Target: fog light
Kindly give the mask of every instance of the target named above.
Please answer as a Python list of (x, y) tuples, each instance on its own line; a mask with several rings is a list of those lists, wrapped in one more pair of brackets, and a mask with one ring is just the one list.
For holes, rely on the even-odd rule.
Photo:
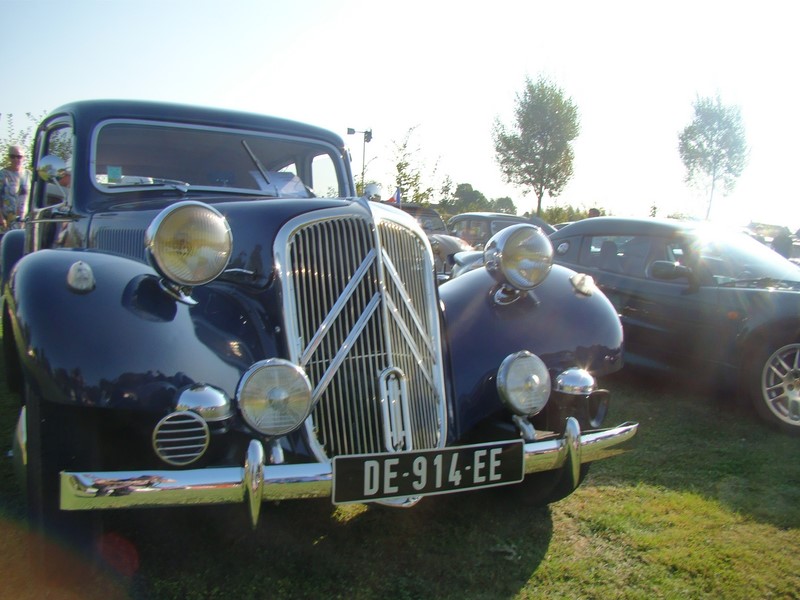
[(299, 366), (282, 359), (270, 359), (254, 364), (242, 377), (237, 392), (239, 408), (246, 422), (261, 433), (272, 436), (283, 435), (297, 428), (304, 422), (311, 410), (312, 388), (309, 378)]
[(550, 396), (551, 386), (550, 375), (544, 362), (536, 355), (527, 351), (522, 351), (508, 356), (499, 367), (497, 378), (497, 386), (500, 397), (513, 413), (523, 416), (533, 416), (539, 413), (546, 405)]

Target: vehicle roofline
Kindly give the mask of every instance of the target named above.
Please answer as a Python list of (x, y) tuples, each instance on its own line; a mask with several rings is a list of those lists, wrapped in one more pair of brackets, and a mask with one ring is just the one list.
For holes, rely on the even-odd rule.
[(506, 213), (484, 212), (467, 212), (463, 213), (460, 213), (451, 217), (453, 219), (464, 216), (471, 216), (494, 217), (498, 217), (518, 219), (525, 221), (527, 218), (523, 216), (519, 215), (511, 215)]
[(141, 119), (170, 122), (174, 121), (207, 126), (253, 129), (264, 131), (277, 132), (323, 139), (339, 147), (344, 146), (343, 138), (330, 130), (306, 123), (264, 114), (233, 110), (217, 107), (144, 100), (95, 99), (91, 100), (80, 100), (64, 104), (50, 112), (45, 120), (50, 120), (62, 115), (69, 115), (78, 123), (90, 124), (108, 119)]
[(602, 216), (589, 218), (573, 222), (568, 225), (557, 230), (551, 236), (552, 238), (569, 237), (577, 234), (596, 233), (605, 235), (642, 233), (643, 227), (650, 233), (655, 234), (668, 235), (691, 231), (702, 225), (698, 223), (669, 219)]

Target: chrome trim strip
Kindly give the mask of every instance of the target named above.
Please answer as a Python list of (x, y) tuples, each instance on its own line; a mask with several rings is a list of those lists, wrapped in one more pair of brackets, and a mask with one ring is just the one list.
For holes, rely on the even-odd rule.
[[(268, 501), (327, 497), (332, 493), (332, 468), (330, 462), (275, 465), (263, 465), (264, 453), (260, 443), (253, 440), (244, 467), (233, 467), (181, 470), (98, 472), (62, 472), (60, 476), (60, 505), (62, 510), (84, 510), (220, 504), (247, 502), (254, 522), (259, 518), (259, 501)], [(524, 444), (525, 474), (562, 468), (569, 459), (578, 459), (570, 467), (620, 454), (625, 450), (616, 447), (634, 437), (638, 428), (638, 423), (626, 422), (616, 427), (582, 434), (576, 421), (568, 426), (572, 440), (561, 438)]]

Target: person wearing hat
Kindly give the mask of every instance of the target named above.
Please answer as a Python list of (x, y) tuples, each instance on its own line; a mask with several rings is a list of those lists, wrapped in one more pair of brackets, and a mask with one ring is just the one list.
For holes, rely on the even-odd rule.
[(21, 214), (30, 189), (30, 172), (24, 167), (25, 153), (24, 148), (19, 145), (10, 145), (8, 149), (8, 166), (0, 171), (0, 211), (1, 215), (0, 224), (0, 229), (5, 232), (17, 221)]

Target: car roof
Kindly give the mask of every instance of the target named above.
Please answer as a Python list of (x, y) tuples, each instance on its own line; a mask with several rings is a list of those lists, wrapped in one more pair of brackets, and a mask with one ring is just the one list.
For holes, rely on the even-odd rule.
[(506, 213), (484, 212), (473, 212), (461, 213), (452, 217), (448, 221), (448, 226), (456, 222), (468, 219), (484, 219), (501, 221), (501, 220), (532, 224), (539, 226), (548, 236), (555, 231), (554, 227), (539, 217), (536, 216), (526, 217), (518, 215), (511, 215)]
[[(395, 205), (396, 207), (406, 211), (407, 212), (415, 215), (421, 213), (434, 214), (438, 215), (439, 214), (433, 207), (429, 206), (425, 206), (420, 204), (411, 203), (407, 203), (403, 202), (399, 206)], [(382, 202), (388, 204), (393, 204), (388, 202)]]
[(464, 213), (461, 213), (452, 217), (451, 220), (465, 218), (473, 218), (477, 217), (482, 218), (517, 220), (521, 222), (528, 222), (527, 218), (517, 215), (512, 215), (505, 213), (483, 212), (468, 212)]
[(670, 236), (680, 232), (690, 232), (703, 224), (694, 222), (669, 219), (646, 218), (608, 217), (592, 217), (573, 222), (552, 233), (551, 238), (571, 237), (577, 235), (629, 235), (640, 234)]
[(161, 102), (136, 100), (82, 100), (63, 105), (51, 112), (48, 118), (65, 114), (72, 115), (77, 129), (90, 128), (99, 121), (110, 119), (142, 119), (154, 121), (178, 122), (202, 125), (265, 131), (321, 139), (338, 147), (344, 147), (342, 138), (333, 132), (313, 125), (267, 115), (217, 108)]

